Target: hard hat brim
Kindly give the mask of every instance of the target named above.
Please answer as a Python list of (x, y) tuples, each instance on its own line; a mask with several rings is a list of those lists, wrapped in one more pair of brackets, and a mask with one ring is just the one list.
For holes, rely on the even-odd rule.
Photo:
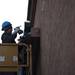
[(2, 31), (5, 31), (13, 27), (11, 26), (10, 26), (6, 28), (2, 28)]

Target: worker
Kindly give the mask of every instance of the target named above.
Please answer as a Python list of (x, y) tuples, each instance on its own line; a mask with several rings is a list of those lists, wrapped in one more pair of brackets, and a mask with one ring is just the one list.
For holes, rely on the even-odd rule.
[(15, 40), (16, 36), (17, 38), (17, 33), (21, 34), (22, 33), (24, 32), (18, 27), (17, 26), (12, 34), (12, 25), (9, 21), (5, 21), (4, 23), (3, 21), (2, 27), (2, 31), (4, 31), (4, 33), (2, 35), (1, 40), (2, 38), (2, 43), (16, 43)]
[(2, 35), (1, 40), (2, 38), (2, 43), (15, 43), (15, 39), (17, 35), (17, 33), (13, 34), (12, 33), (12, 24), (10, 22), (6, 21), (4, 23), (3, 21), (2, 27), (2, 31), (4, 31), (4, 33)]

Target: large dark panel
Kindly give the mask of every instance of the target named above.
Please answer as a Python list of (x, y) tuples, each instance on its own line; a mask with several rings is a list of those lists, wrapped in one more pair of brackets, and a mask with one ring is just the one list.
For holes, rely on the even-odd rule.
[(27, 20), (31, 21), (32, 27), (34, 23), (36, 8), (37, 2), (37, 1), (38, 0), (29, 0), (28, 7), (28, 9)]

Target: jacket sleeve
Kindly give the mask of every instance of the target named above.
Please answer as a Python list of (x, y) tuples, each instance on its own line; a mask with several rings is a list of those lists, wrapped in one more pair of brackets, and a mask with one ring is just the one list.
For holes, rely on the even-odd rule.
[(13, 33), (15, 34), (12, 34), (12, 38), (15, 39), (17, 37), (17, 33)]

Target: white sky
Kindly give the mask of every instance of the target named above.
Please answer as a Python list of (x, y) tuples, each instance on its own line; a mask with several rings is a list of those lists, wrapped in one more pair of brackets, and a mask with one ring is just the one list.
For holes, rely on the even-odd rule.
[[(24, 22), (26, 21), (27, 17), (28, 1), (29, 0), (0, 0), (0, 44), (1, 42), (1, 36), (3, 32), (1, 31), (2, 25), (3, 22), (6, 21), (10, 21), (12, 24), (13, 28), (17, 27), (15, 26), (20, 26), (21, 24), (21, 28), (23, 31), (24, 27)], [(18, 37), (19, 39), (19, 36)]]

